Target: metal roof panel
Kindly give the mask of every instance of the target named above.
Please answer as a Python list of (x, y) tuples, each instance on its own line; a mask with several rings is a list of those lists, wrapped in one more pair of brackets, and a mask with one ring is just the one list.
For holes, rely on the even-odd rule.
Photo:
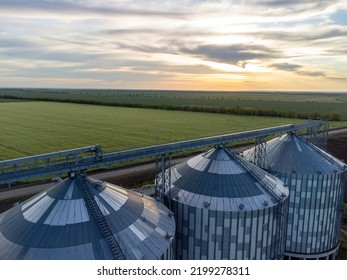
[[(270, 171), (279, 172), (305, 174), (329, 174), (337, 172), (343, 172), (343, 168), (344, 164), (332, 156), (315, 146), (296, 134), (290, 133), (266, 142), (266, 150), (265, 165), (264, 167)], [(255, 149), (251, 148), (243, 152), (245, 158), (251, 161), (254, 161)]]
[[(73, 186), (72, 179), (66, 179), (44, 193), (11, 209), (0, 215), (0, 258), (5, 259), (101, 259), (113, 257), (101, 231), (90, 209), (86, 204), (78, 185)], [(86, 177), (86, 182), (94, 197), (97, 205), (103, 214), (108, 214), (104, 217), (113, 234), (120, 243), (124, 251), (133, 251), (137, 254), (128, 254), (129, 257), (134, 258), (141, 255), (141, 259), (158, 259), (166, 252), (171, 245), (171, 241), (158, 232), (167, 232), (173, 235), (175, 231), (175, 223), (174, 218), (168, 215), (169, 211), (165, 206), (159, 203), (152, 198), (128, 191), (106, 183), (102, 188), (99, 182), (95, 187), (95, 181), (89, 181)], [(155, 244), (155, 255), (146, 244), (142, 244), (144, 240), (152, 240), (150, 244)], [(71, 199), (66, 199), (68, 193), (68, 198), (72, 192)]]

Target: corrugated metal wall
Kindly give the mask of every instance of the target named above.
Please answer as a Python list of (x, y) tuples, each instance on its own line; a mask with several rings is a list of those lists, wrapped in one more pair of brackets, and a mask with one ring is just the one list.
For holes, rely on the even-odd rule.
[(254, 259), (279, 259), (283, 258), (285, 236), (284, 218), (287, 205), (283, 205), (284, 212), (284, 216), (279, 214), (278, 206), (263, 209), (255, 211), (244, 211), (236, 212), (211, 210), (204, 208), (195, 208), (173, 200), (173, 210), (176, 220), (176, 259), (195, 259), (199, 260), (208, 259), (237, 259), (241, 260)]
[(326, 253), (338, 247), (339, 240), (342, 210), (341, 208), (345, 185), (343, 173), (307, 175), (305, 174), (285, 173), (276, 173), (275, 175), (282, 179), (289, 187), (290, 191), (286, 247), (285, 252), (301, 254), (319, 254), (323, 257)]

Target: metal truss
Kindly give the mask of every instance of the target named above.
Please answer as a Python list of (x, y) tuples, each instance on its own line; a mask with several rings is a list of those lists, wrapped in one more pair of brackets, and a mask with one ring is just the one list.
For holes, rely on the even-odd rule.
[(264, 168), (265, 166), (267, 155), (267, 146), (265, 137), (259, 137), (255, 138), (254, 157), (254, 164), (261, 168)]
[(324, 150), (326, 150), (327, 147), (328, 137), (329, 124), (326, 120), (324, 123), (323, 121), (321, 126), (313, 127), (308, 127), (306, 130), (306, 132), (305, 139), (310, 142), (314, 145)]
[(164, 201), (166, 196), (167, 197), (171, 198), (171, 156), (170, 154), (166, 154), (156, 158), (156, 173), (157, 175), (155, 179), (155, 196), (157, 200), (162, 202), (163, 203), (167, 202), (169, 208), (171, 211), (170, 198), (168, 201)]

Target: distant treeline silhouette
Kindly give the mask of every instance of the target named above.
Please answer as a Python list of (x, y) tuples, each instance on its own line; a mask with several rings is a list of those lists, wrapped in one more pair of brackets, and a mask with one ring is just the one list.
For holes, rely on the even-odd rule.
[(55, 98), (53, 97), (28, 97), (5, 94), (0, 96), (0, 98), (9, 99), (43, 101), (67, 103), (97, 105), (108, 106), (125, 107), (134, 108), (157, 109), (163, 110), (184, 111), (199, 112), (223, 114), (245, 115), (250, 116), (261, 116), (278, 117), (287, 118), (310, 119), (324, 119), (332, 121), (341, 121), (341, 116), (337, 113), (331, 112), (333, 113), (307, 112), (303, 113), (294, 111), (278, 111), (273, 109), (243, 108), (238, 106), (232, 107), (218, 107), (208, 106), (186, 105), (168, 105), (162, 104), (158, 105), (150, 104), (126, 103), (111, 101), (107, 101), (84, 99)]

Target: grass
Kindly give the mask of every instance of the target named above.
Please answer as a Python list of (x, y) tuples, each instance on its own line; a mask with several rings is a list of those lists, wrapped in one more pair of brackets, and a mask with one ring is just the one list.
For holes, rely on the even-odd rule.
[[(156, 110), (102, 106), (79, 104), (69, 104), (49, 102), (6, 102), (0, 104), (1, 127), (0, 142), (0, 160), (20, 157), (96, 144), (101, 144), (105, 151), (113, 151), (183, 140), (267, 127), (296, 122), (297, 120), (281, 118), (227, 115), (203, 113)], [(331, 126), (340, 125), (347, 125), (347, 122), (336, 122)]]
[(144, 106), (160, 106), (158, 107), (172, 106), (176, 108), (181, 108), (187, 106), (198, 108), (200, 111), (205, 108), (242, 108), (248, 110), (263, 110), (283, 112), (291, 112), (297, 115), (302, 114), (311, 114), (318, 113), (322, 115), (333, 114), (338, 114), (342, 120), (347, 120), (347, 93), (318, 93), (296, 92), (229, 92), (177, 91), (121, 90), (103, 90), (97, 89), (93, 90), (55, 89), (0, 89), (0, 96), (11, 96), (23, 98), (35, 98), (47, 100), (48, 99), (57, 101), (62, 100), (69, 100), (75, 102), (92, 102), (106, 104), (130, 105), (139, 107)]

